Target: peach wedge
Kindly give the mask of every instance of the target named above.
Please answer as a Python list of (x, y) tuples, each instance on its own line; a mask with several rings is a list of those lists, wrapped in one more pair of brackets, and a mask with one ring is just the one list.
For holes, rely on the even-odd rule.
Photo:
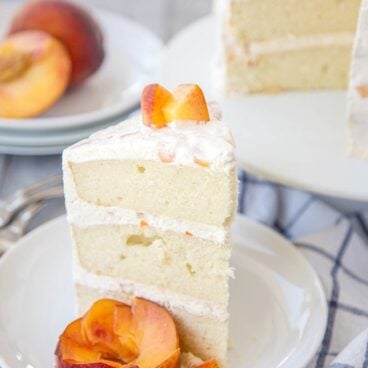
[(175, 120), (192, 121), (198, 121), (205, 122), (209, 120), (209, 115), (206, 101), (203, 93), (201, 89), (198, 85), (194, 84), (182, 84), (177, 87), (174, 91), (174, 103), (169, 104), (165, 109), (165, 115), (169, 121)]
[(151, 125), (157, 128), (161, 128), (167, 125), (168, 121), (165, 115), (164, 110), (165, 106), (166, 106), (174, 101), (173, 96), (167, 89), (158, 84), (150, 84), (145, 87), (142, 93), (141, 98), (141, 106), (143, 121), (143, 123), (150, 126)]
[(210, 120), (206, 101), (203, 93), (199, 86), (195, 84), (183, 84), (178, 86), (173, 94), (159, 84), (152, 84), (145, 87), (142, 93), (141, 100), (141, 104), (143, 123), (149, 126), (160, 128), (164, 127), (170, 122), (176, 120), (187, 121), (206, 122)]

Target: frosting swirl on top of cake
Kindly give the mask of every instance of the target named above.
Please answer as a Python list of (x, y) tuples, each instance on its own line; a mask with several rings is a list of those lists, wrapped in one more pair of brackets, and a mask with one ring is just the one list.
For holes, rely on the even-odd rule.
[(143, 124), (138, 115), (128, 120), (93, 134), (88, 138), (66, 149), (65, 154), (70, 161), (79, 162), (92, 161), (98, 159), (132, 159), (155, 160), (176, 165), (204, 167), (217, 172), (229, 172), (235, 167), (234, 152), (234, 144), (230, 129), (226, 124), (218, 120), (222, 116), (216, 104), (209, 104), (211, 120), (207, 122), (183, 121), (172, 121), (164, 127), (159, 129), (152, 127)]

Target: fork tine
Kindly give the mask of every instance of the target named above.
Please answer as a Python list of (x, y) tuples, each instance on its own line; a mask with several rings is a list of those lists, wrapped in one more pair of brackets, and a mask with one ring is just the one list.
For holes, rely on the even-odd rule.
[[(51, 199), (61, 197), (64, 195), (63, 188), (61, 185), (45, 189), (23, 193), (22, 193), (15, 197), (7, 205), (7, 210), (13, 215), (7, 220), (10, 221), (13, 216), (23, 208), (31, 203), (38, 202), (36, 201)], [(4, 224), (0, 227), (5, 226)]]

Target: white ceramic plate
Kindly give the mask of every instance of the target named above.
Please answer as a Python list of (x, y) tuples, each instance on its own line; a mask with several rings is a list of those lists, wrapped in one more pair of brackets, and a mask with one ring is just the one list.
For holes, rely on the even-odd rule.
[(67, 147), (90, 135), (94, 132), (108, 127), (117, 123), (131, 115), (128, 114), (123, 117), (111, 120), (103, 121), (78, 128), (66, 130), (38, 131), (32, 131), (20, 133), (16, 131), (0, 130), (0, 153), (18, 155), (38, 155), (59, 154)]
[[(347, 156), (346, 143), (346, 101), (344, 92), (334, 91), (316, 92), (289, 93), (267, 96), (232, 97), (223, 101), (224, 117), (231, 125), (236, 142), (238, 163), (245, 169), (252, 173), (280, 183), (323, 194), (342, 198), (368, 201), (368, 162), (352, 159)], [(215, 23), (213, 17), (207, 17), (194, 23), (173, 38), (167, 48), (162, 66), (163, 83), (172, 88), (179, 83), (197, 82), (203, 87), (210, 98), (214, 97), (211, 69), (216, 47), (215, 32)]]
[[(106, 56), (103, 65), (96, 74), (80, 87), (68, 93), (43, 115), (39, 117), (30, 119), (0, 119), (0, 128), (23, 131), (30, 130), (40, 130), (63, 129), (84, 125), (115, 117), (139, 101), (142, 87), (149, 82), (156, 79), (156, 75), (160, 61), (162, 49), (162, 42), (151, 32), (139, 24), (117, 14), (104, 10), (92, 8), (91, 11), (103, 30), (105, 41)], [(6, 32), (8, 23), (17, 7), (8, 2), (0, 2), (0, 36)]]
[[(322, 339), (326, 324), (326, 302), (320, 282), (314, 271), (301, 254), (286, 240), (271, 230), (242, 217), (237, 217), (234, 228), (234, 236), (235, 244), (232, 261), (236, 276), (231, 285), (231, 293), (230, 310), (231, 314), (230, 331), (232, 348), (230, 352), (230, 366), (246, 368), (300, 368), (305, 366), (317, 350)], [(65, 217), (61, 217), (43, 226), (22, 239), (0, 262), (0, 364), (5, 368), (44, 368), (53, 366), (53, 352), (59, 335), (67, 324), (74, 318), (75, 302), (73, 291), (71, 268), (71, 245)]]

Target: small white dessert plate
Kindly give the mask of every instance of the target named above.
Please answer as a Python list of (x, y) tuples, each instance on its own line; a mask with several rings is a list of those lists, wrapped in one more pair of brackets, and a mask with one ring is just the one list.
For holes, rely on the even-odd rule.
[[(326, 304), (324, 294), (319, 279), (312, 268), (301, 254), (293, 245), (273, 231), (244, 217), (237, 216), (233, 232), (235, 243), (232, 261), (236, 277), (232, 282), (230, 308), (231, 317), (230, 328), (231, 345), (230, 356), (230, 367), (257, 368), (303, 368), (316, 352), (321, 342), (326, 324)], [(75, 317), (75, 304), (71, 268), (71, 244), (65, 217), (61, 217), (35, 230), (17, 243), (0, 262), (0, 367), (5, 368), (37, 368), (52, 367), (54, 359), (53, 355), (58, 337), (67, 324)]]
[[(368, 162), (350, 158), (347, 153), (346, 132), (346, 93), (337, 91), (326, 91), (324, 92), (304, 92), (284, 93), (277, 95), (240, 96), (229, 98), (223, 101), (224, 119), (230, 123), (237, 146), (237, 159), (240, 166), (252, 173), (279, 183), (331, 196), (355, 200), (368, 201)], [(161, 70), (163, 84), (171, 88), (180, 83), (196, 82), (202, 86), (209, 98), (217, 97), (213, 87), (212, 73), (216, 48), (216, 33), (215, 20), (211, 15), (194, 23), (175, 36), (167, 47)]]
[[(162, 52), (162, 42), (149, 30), (137, 23), (121, 15), (92, 7), (90, 10), (100, 25), (104, 35), (106, 57), (103, 64), (96, 74), (78, 88), (67, 93), (50, 109), (41, 116), (28, 119), (0, 119), (0, 128), (21, 131), (66, 129), (89, 124), (115, 117), (139, 102), (141, 90), (148, 82), (156, 79)], [(13, 2), (0, 2), (0, 35), (5, 34), (9, 23), (17, 7)]]

